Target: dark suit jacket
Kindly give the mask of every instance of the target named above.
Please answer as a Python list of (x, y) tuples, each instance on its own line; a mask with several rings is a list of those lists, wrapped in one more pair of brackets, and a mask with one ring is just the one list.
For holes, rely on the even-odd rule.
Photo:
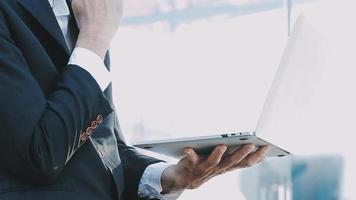
[(138, 185), (146, 166), (160, 161), (137, 153), (134, 149), (126, 145), (119, 127), (116, 113), (112, 103), (111, 84), (103, 93), (97, 83), (89, 73), (78, 66), (67, 64), (70, 54), (66, 46), (64, 38), (47, 0), (0, 0), (0, 199), (11, 200), (19, 199), (34, 200), (69, 200), (73, 199), (98, 200), (106, 200), (119, 199), (132, 200), (137, 199)]

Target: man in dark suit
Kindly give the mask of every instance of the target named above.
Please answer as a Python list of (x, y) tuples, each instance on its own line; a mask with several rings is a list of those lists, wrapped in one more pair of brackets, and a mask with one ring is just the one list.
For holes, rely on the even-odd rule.
[(0, 199), (13, 200), (17, 199), (36, 200), (72, 199), (101, 200), (124, 199), (128, 200), (141, 199), (163, 199), (173, 195), (175, 199), (183, 189), (195, 188), (216, 175), (238, 168), (254, 165), (263, 159), (268, 149), (264, 147), (251, 154), (254, 145), (246, 145), (230, 155), (223, 156), (227, 146), (219, 146), (207, 157), (197, 155), (193, 149), (186, 149), (187, 156), (175, 165), (170, 165), (158, 160), (138, 153), (134, 148), (127, 146), (118, 124), (117, 115), (112, 101), (108, 51), (111, 40), (118, 28), (122, 10), (122, 0), (73, 0), (73, 2), (62, 0), (1, 0), (0, 5), (0, 169)]

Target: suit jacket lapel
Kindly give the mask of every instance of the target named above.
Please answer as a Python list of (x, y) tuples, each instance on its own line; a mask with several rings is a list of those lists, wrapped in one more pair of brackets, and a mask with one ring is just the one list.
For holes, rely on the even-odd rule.
[(18, 0), (19, 4), (23, 6), (23, 8), (27, 10), (43, 27), (55, 40), (63, 49), (67, 54), (68, 56), (70, 53), (61, 30), (59, 26), (55, 16), (49, 3), (48, 0)]

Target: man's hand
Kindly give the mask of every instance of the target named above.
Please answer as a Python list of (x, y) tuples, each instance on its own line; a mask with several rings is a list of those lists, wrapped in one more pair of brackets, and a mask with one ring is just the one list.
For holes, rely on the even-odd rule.
[(120, 21), (122, 16), (122, 8), (123, 0), (72, 0), (72, 6), (75, 17), (80, 30), (80, 31), (76, 45), (76, 47), (82, 47), (97, 53), (100, 57), (104, 58), (106, 51), (110, 48), (110, 43), (119, 26)]
[(253, 144), (246, 144), (231, 154), (225, 155), (224, 154), (227, 149), (225, 145), (218, 145), (209, 156), (203, 156), (199, 155), (191, 148), (184, 149), (187, 156), (182, 159), (178, 164), (167, 168), (162, 175), (162, 183), (163, 193), (167, 193), (178, 190), (185, 189), (195, 189), (213, 177), (235, 169), (241, 168), (250, 167), (262, 161), (265, 157), (269, 149), (268, 145), (260, 148), (254, 152), (255, 147)]

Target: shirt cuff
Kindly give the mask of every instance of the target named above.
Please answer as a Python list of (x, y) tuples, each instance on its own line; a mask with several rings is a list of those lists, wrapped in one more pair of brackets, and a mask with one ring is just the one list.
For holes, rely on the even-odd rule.
[(144, 172), (144, 173), (140, 181), (138, 193), (139, 197), (146, 198), (154, 198), (162, 200), (174, 200), (178, 198), (183, 191), (184, 190), (177, 191), (170, 193), (162, 195), (161, 192), (162, 192), (161, 177), (165, 169), (172, 165), (164, 162), (160, 162), (148, 166)]
[(75, 47), (73, 51), (69, 60), (68, 64), (75, 65), (76, 65), (86, 70), (96, 81), (100, 87), (103, 92), (106, 88), (107, 88), (111, 81), (111, 73), (109, 72), (104, 64), (103, 60), (95, 53), (87, 49), (79, 47)]

